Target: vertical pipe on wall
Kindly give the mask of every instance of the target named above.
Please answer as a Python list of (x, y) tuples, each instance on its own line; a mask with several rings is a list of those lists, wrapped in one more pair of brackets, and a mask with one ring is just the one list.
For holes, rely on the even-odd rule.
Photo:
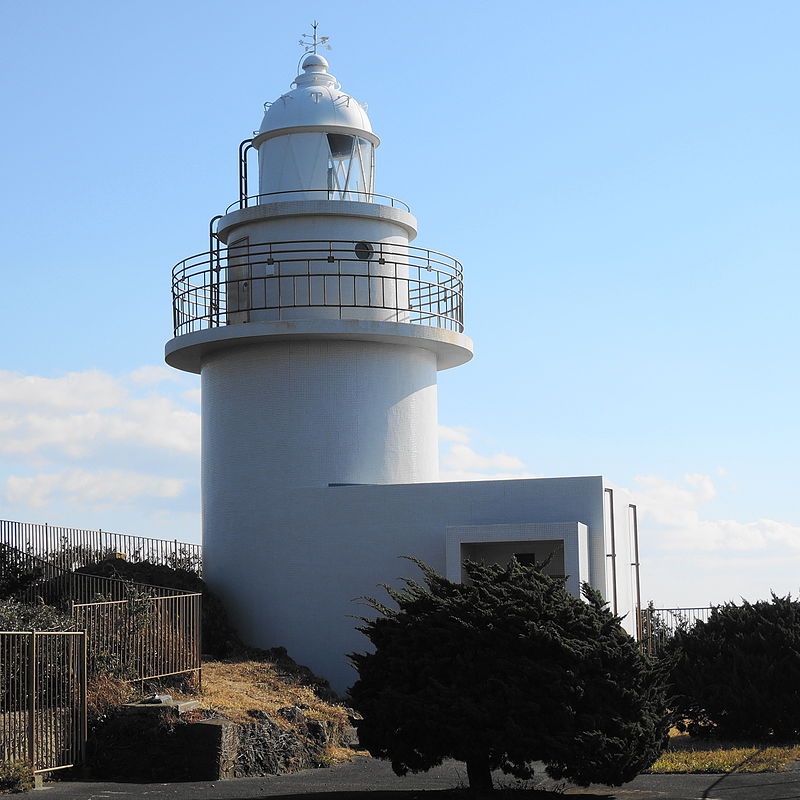
[(638, 529), (638, 510), (636, 505), (631, 503), (629, 507), (632, 516), (634, 539), (634, 560), (631, 565), (634, 569), (636, 593), (636, 628), (638, 641), (642, 641), (642, 614), (641, 601), (640, 578), (639, 540)]
[(610, 539), (611, 551), (606, 557), (611, 559), (612, 581), (613, 613), (617, 616), (618, 610), (617, 577), (616, 562), (615, 516), (614, 515), (614, 504), (613, 489), (607, 487), (603, 490), (608, 494), (609, 502)]

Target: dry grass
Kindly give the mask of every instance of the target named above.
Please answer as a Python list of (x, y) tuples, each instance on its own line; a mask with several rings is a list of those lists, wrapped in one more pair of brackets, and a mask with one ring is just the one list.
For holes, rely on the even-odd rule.
[[(303, 668), (298, 668), (298, 675), (293, 675), (286, 667), (286, 663), (277, 664), (267, 659), (259, 660), (228, 659), (223, 661), (204, 661), (202, 667), (202, 692), (198, 692), (195, 678), (177, 684), (172, 680), (159, 684), (148, 684), (148, 691), (170, 694), (174, 699), (198, 699), (204, 707), (242, 725), (257, 721), (248, 711), (265, 711), (276, 724), (287, 730), (302, 733), (296, 724), (277, 713), (280, 708), (299, 706), (307, 719), (334, 723), (338, 728), (350, 725), (346, 708), (321, 699), (310, 686), (303, 685)], [(351, 761), (358, 753), (349, 748), (331, 744), (327, 746), (321, 757), (321, 762), (332, 764)], [(189, 712), (190, 715), (203, 712)]]
[(282, 707), (304, 705), (303, 714), (310, 719), (348, 724), (348, 716), (345, 709), (321, 700), (310, 687), (288, 683), (271, 662), (251, 661), (211, 661), (203, 663), (202, 686), (202, 703), (239, 723), (253, 722), (253, 718), (246, 712), (254, 709), (266, 712), (280, 725), (288, 729), (292, 728), (292, 724), (276, 713)]
[(754, 743), (749, 746), (743, 746), (741, 742), (714, 741), (693, 739), (686, 734), (677, 734), (671, 736), (668, 748), (652, 766), (648, 772), (657, 773), (751, 773), (781, 771), (800, 758), (800, 745), (784, 745), (778, 746)]
[(136, 696), (131, 683), (120, 678), (102, 674), (91, 677), (88, 682), (87, 691), (87, 707), (89, 723), (91, 727), (106, 715), (111, 709), (134, 700)]

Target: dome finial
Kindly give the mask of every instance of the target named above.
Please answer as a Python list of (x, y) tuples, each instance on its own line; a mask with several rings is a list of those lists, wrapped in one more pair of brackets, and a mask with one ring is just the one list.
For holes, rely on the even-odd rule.
[(318, 47), (329, 50), (332, 48), (326, 43), (330, 40), (328, 36), (317, 36), (318, 23), (315, 19), (312, 24), (312, 34), (303, 33), (298, 43), (304, 49), (304, 53), (310, 53), (317, 54)]

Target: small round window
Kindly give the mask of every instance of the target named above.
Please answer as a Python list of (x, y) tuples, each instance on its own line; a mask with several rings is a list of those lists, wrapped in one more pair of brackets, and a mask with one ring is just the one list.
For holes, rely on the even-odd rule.
[(374, 249), (370, 243), (361, 241), (355, 244), (355, 253), (358, 259), (363, 260), (370, 260), (374, 255)]

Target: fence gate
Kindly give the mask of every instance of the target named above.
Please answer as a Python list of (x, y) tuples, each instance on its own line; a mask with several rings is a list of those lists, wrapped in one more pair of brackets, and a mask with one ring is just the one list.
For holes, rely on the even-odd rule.
[(28, 760), (37, 774), (70, 767), (83, 760), (87, 731), (86, 699), (87, 695), (87, 641), (86, 632), (0, 632), (0, 760)]

